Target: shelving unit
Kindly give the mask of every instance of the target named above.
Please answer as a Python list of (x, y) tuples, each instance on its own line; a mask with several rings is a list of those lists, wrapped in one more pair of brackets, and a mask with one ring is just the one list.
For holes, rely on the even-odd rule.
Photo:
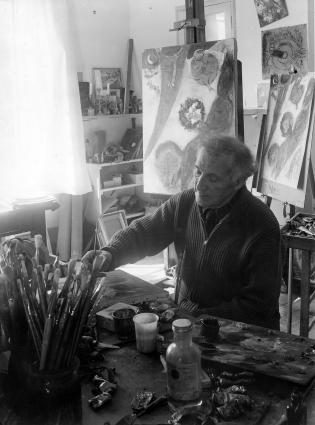
[[(124, 197), (135, 195), (139, 198), (143, 198), (143, 188), (142, 177), (136, 178), (132, 182), (130, 174), (143, 174), (143, 160), (140, 158), (118, 162), (102, 163), (88, 163), (87, 166), (93, 190), (93, 200), (96, 210), (96, 215), (98, 216), (107, 211), (115, 202), (119, 198), (118, 202)], [(136, 118), (136, 127), (142, 126), (142, 114), (118, 114), (116, 115), (107, 115), (85, 116), (83, 118), (84, 133), (86, 138), (90, 138), (94, 132), (101, 130), (105, 131), (106, 143), (119, 145), (127, 129), (132, 127), (132, 119)], [(144, 211), (129, 211), (126, 208), (126, 218), (130, 220), (144, 215)], [(118, 209), (125, 209), (123, 206)]]
[(111, 187), (102, 189), (100, 189), (100, 193), (103, 194), (109, 192), (118, 191), (116, 190), (124, 189), (128, 189), (136, 187), (141, 187), (144, 185), (141, 183), (133, 183), (131, 184), (127, 184), (116, 186)]
[(83, 121), (99, 120), (106, 119), (112, 119), (131, 118), (141, 118), (143, 114), (137, 113), (134, 114), (124, 114), (106, 115), (97, 115), (87, 116), (83, 116)]
[[(143, 170), (142, 165), (142, 159), (131, 160), (119, 162), (98, 164), (87, 164), (90, 177), (97, 200), (98, 214), (102, 214), (111, 203), (114, 203), (114, 200), (123, 196), (135, 194), (139, 191), (143, 193), (143, 183), (131, 183), (126, 180), (130, 172), (135, 172), (142, 174)], [(110, 185), (111, 177), (119, 175), (122, 180), (122, 184), (109, 186), (107, 187), (103, 187), (103, 181)], [(143, 212), (135, 212), (128, 214), (128, 210), (126, 212), (127, 219), (135, 218), (144, 214)]]

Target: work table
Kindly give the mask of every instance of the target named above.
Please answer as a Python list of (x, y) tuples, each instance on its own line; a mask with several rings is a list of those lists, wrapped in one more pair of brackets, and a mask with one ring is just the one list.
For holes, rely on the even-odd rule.
[[(6, 377), (0, 373), (0, 425), (115, 425), (124, 415), (132, 413), (130, 403), (137, 392), (145, 390), (154, 392), (157, 397), (166, 393), (166, 375), (158, 352), (143, 354), (137, 352), (134, 342), (120, 344), (120, 348), (105, 349), (100, 356), (88, 356), (90, 369), (87, 369), (86, 358), (81, 358), (80, 376), (81, 380), (79, 391), (67, 399), (46, 403), (37, 398), (27, 399), (27, 392), (13, 383), (14, 392), (7, 391)], [(303, 392), (309, 385), (315, 375), (315, 340), (309, 339), (218, 318), (220, 326), (219, 337), (213, 342), (204, 341), (198, 332), (198, 323), (195, 323), (193, 335), (202, 352), (202, 367), (207, 373), (211, 371), (218, 374), (223, 371), (236, 372), (247, 370), (254, 374), (254, 381), (248, 385), (248, 392), (255, 402), (268, 406), (264, 417), (260, 418), (262, 413), (256, 409), (234, 421), (220, 422), (220, 425), (276, 425), (285, 409), (292, 389), (297, 387)], [(114, 369), (117, 388), (109, 402), (97, 410), (93, 410), (87, 401), (93, 397), (91, 377), (97, 373), (99, 367)], [(139, 417), (134, 424), (166, 424), (172, 415), (167, 405)], [(147, 297), (153, 286), (132, 277), (129, 282), (130, 290), (124, 292), (125, 302), (127, 296), (143, 293)], [(315, 421), (315, 391), (311, 390), (306, 400), (307, 408), (307, 425), (313, 425)], [(112, 273), (112, 287), (118, 288), (114, 282), (129, 278), (125, 272)], [(99, 337), (102, 342), (111, 344), (119, 342), (113, 333)], [(167, 341), (171, 339), (170, 325), (160, 330)], [(114, 294), (114, 302), (120, 301), (117, 292), (111, 291), (107, 294)], [(210, 389), (204, 389), (204, 397), (211, 399)], [(186, 316), (181, 312), (177, 312), (178, 317)], [(132, 286), (137, 287), (137, 291), (131, 292)], [(154, 296), (159, 291), (155, 287)]]
[[(152, 391), (158, 396), (166, 393), (166, 375), (163, 371), (163, 367), (158, 353), (148, 354), (137, 353), (134, 342), (117, 349), (106, 350), (104, 358), (104, 366), (115, 369), (118, 386), (112, 400), (98, 410), (94, 411), (88, 406), (88, 401), (92, 396), (91, 392), (92, 386), (90, 381), (82, 370), (81, 390), (69, 400), (44, 405), (40, 400), (30, 400), (25, 403), (25, 394), (16, 388), (15, 396), (10, 398), (5, 392), (1, 397), (0, 416), (0, 424), (5, 425), (102, 425), (107, 423), (114, 425), (123, 416), (131, 412), (130, 403), (136, 392), (145, 390)], [(255, 374), (255, 382), (248, 387), (249, 393), (255, 399), (259, 399), (271, 404), (265, 416), (259, 424), (264, 425), (276, 425), (287, 404), (290, 392), (295, 385), (285, 380), (272, 377), (261, 374)], [(170, 411), (166, 405), (144, 415), (137, 420), (136, 424), (166, 424), (170, 416)], [(307, 425), (315, 424), (315, 390), (309, 392), (307, 403), (308, 414)], [(214, 363), (208, 357), (202, 361), (204, 369), (236, 370), (226, 365)], [(254, 425), (253, 417), (246, 421), (241, 418), (228, 424)]]

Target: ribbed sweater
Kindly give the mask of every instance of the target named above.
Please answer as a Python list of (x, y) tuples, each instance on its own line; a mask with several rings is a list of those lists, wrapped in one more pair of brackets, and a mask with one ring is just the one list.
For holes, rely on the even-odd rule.
[(171, 197), (151, 215), (133, 221), (129, 227), (115, 234), (106, 249), (113, 254), (112, 269), (124, 264), (134, 262), (146, 256), (155, 255), (173, 242), (178, 256), (183, 255), (181, 270), (181, 282), (179, 294), (179, 305), (195, 315), (206, 313), (229, 319), (279, 329), (279, 307), (278, 303), (281, 283), (281, 244), (279, 224), (268, 206), (255, 197), (244, 187), (240, 191), (230, 209), (208, 234), (192, 189), (184, 191)]

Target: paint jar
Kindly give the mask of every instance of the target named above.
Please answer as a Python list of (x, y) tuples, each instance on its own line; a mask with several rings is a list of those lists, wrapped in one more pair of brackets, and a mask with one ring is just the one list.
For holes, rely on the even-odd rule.
[(201, 327), (200, 332), (201, 336), (205, 337), (208, 341), (213, 341), (217, 339), (219, 332), (219, 324), (217, 319), (213, 318), (204, 318), (200, 320)]
[(135, 313), (134, 309), (128, 308), (122, 308), (124, 309), (119, 309), (113, 312), (112, 315), (114, 321), (114, 325), (115, 331), (119, 339), (127, 341), (129, 340), (133, 340), (135, 335), (135, 328), (133, 320)]
[(156, 347), (156, 342), (158, 330), (158, 324), (159, 316), (153, 313), (140, 313), (132, 317), (135, 325), (136, 343), (138, 351), (144, 353), (149, 353), (155, 351)]

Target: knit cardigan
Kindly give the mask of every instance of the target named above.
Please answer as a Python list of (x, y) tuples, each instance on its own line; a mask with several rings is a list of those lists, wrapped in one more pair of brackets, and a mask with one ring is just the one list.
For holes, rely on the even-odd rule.
[(281, 241), (279, 225), (274, 215), (268, 207), (243, 187), (228, 214), (224, 216), (207, 236), (206, 230), (192, 189), (184, 191), (171, 197), (152, 214), (132, 222), (130, 226), (114, 235), (109, 244), (104, 249), (110, 251), (113, 256), (112, 269), (124, 264), (134, 262), (146, 256), (155, 255), (173, 242), (178, 256), (182, 255), (181, 270), (181, 282), (179, 294), (179, 305), (196, 315), (204, 313), (239, 321), (277, 329), (279, 328), (279, 299), (281, 280)]

